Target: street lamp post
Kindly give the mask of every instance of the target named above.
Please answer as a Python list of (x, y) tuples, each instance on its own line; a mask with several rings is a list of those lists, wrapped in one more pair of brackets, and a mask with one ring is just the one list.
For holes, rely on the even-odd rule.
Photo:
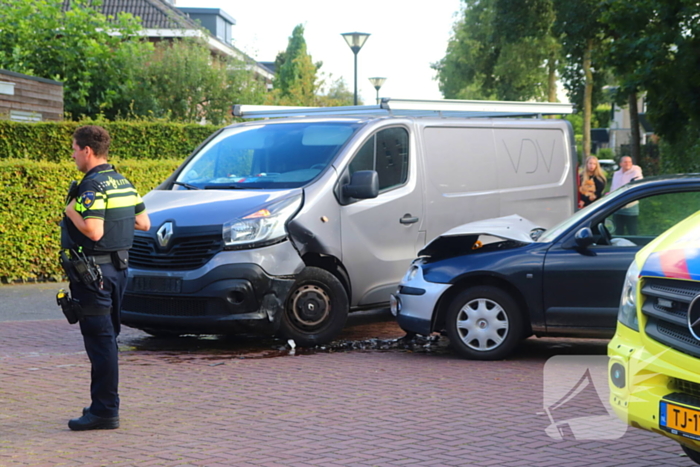
[(357, 55), (367, 39), (370, 34), (364, 33), (355, 32), (351, 33), (345, 33), (341, 34), (347, 43), (350, 47), (354, 55), (354, 105), (357, 105), (358, 101), (357, 82)]
[(376, 95), (376, 99), (378, 105), (379, 103), (379, 91), (382, 85), (383, 85), (387, 78), (383, 77), (373, 77), (368, 79), (370, 80), (370, 81), (373, 86), (376, 90), (377, 94)]

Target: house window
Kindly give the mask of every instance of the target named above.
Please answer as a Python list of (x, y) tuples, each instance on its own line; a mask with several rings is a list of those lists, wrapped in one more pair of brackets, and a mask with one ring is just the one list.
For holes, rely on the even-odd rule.
[(0, 94), (10, 95), (14, 95), (15, 93), (14, 94), (15, 83), (9, 82), (0, 81)]
[(10, 120), (14, 121), (23, 122), (37, 122), (42, 121), (42, 116), (40, 113), (34, 112), (11, 110), (10, 115)]

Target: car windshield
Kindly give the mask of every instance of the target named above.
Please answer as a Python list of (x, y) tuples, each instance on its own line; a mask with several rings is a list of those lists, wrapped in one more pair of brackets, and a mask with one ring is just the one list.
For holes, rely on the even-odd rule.
[(625, 193), (632, 185), (625, 185), (606, 196), (580, 210), (559, 224), (550, 229), (543, 232), (536, 240), (538, 242), (548, 243), (554, 241), (562, 233), (566, 231), (572, 226), (578, 223), (583, 218), (588, 215), (591, 210), (597, 210), (604, 209), (607, 204), (615, 202), (615, 199)]
[(331, 162), (340, 149), (350, 138), (360, 125), (356, 122), (304, 122), (300, 123), (270, 123), (233, 127), (224, 130), (206, 145), (183, 169), (175, 181), (175, 189), (217, 189), (256, 188), (260, 189), (279, 188), (293, 188), (303, 186), (320, 174)]

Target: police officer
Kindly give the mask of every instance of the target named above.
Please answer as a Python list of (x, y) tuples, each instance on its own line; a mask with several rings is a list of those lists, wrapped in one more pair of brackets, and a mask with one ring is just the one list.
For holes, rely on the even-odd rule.
[(150, 220), (145, 210), (145, 205), (131, 183), (106, 162), (111, 137), (104, 128), (97, 126), (82, 126), (73, 133), (72, 155), (78, 169), (85, 174), (65, 209), (64, 226), (72, 243), (71, 254), (74, 259), (81, 259), (92, 265), (95, 281), (71, 279), (70, 286), (73, 303), (79, 310), (81, 331), (86, 351), (91, 363), (91, 405), (83, 409), (83, 416), (69, 421), (68, 426), (72, 430), (114, 429), (119, 427), (118, 366), (118, 350), (116, 338), (120, 330), (120, 310), (127, 279), (128, 250), (132, 247), (134, 229), (146, 231), (150, 228)]

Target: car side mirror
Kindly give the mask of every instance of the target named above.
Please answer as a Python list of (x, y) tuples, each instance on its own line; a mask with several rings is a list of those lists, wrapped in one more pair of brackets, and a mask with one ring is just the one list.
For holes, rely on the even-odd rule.
[(582, 248), (586, 248), (594, 243), (595, 239), (591, 229), (588, 227), (584, 227), (577, 231), (574, 238), (576, 243), (577, 247)]
[(366, 199), (375, 198), (378, 196), (379, 188), (378, 175), (376, 171), (372, 170), (363, 170), (353, 173), (349, 184), (343, 186), (343, 195), (349, 197), (360, 199)]

